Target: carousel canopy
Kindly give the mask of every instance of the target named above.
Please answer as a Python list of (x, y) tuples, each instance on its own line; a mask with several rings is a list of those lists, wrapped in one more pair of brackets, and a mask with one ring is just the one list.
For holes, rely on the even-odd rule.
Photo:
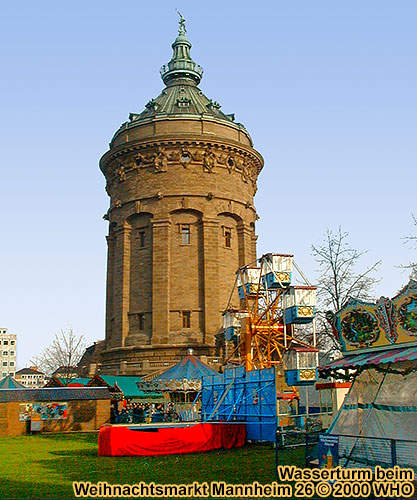
[(187, 355), (185, 358), (153, 380), (185, 380), (183, 379), (192, 380), (201, 380), (203, 376), (210, 376), (217, 375), (217, 372), (200, 361), (199, 359), (192, 355)]

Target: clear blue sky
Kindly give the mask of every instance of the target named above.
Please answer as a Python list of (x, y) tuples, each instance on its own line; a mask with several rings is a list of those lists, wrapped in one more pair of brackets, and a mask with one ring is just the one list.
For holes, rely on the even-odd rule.
[(130, 112), (142, 112), (145, 103), (163, 89), (158, 68), (169, 60), (177, 28), (176, 6), (186, 18), (193, 59), (205, 68), (201, 89), (246, 126), (265, 161), (255, 202), (260, 216), (258, 254), (270, 251), (294, 253), (301, 268), (314, 282), (316, 266), (309, 247), (320, 241), (327, 227), (349, 231), (352, 246), (367, 251), (362, 266), (383, 259), (377, 293), (392, 296), (409, 277), (396, 267), (417, 257), (401, 238), (417, 229), (412, 225), (411, 212), (417, 213), (416, 193), (417, 127), (417, 1), (356, 0), (239, 1), (119, 2), (100, 0), (62, 2), (40, 1), (3, 2), (0, 21), (1, 69), (0, 87), (1, 207), (0, 282), (0, 326), (18, 335), (18, 366), (23, 366), (52, 340), (54, 333), (70, 324), (90, 342), (104, 337), (104, 321), (107, 223), (101, 218), (109, 206), (98, 162), (113, 134)]

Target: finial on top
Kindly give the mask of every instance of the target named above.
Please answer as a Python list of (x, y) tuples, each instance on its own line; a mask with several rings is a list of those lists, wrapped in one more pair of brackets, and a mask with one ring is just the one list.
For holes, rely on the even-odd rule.
[(172, 44), (173, 51), (173, 55), (168, 64), (162, 66), (160, 73), (165, 84), (168, 85), (180, 78), (181, 79), (186, 78), (189, 84), (193, 82), (198, 85), (202, 78), (203, 70), (200, 66), (193, 61), (190, 54), (190, 50), (192, 46), (185, 34), (186, 34), (185, 20), (181, 13), (176, 9), (175, 9), (179, 16), (179, 34)]
[(178, 14), (180, 17), (179, 24), (179, 28), (178, 33), (184, 35), (187, 31), (185, 25), (185, 20), (181, 13), (176, 9), (175, 9)]

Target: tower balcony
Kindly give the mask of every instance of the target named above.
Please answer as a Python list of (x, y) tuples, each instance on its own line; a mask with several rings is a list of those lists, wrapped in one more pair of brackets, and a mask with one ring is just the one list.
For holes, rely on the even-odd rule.
[(174, 78), (184, 76), (193, 78), (198, 84), (201, 80), (204, 71), (203, 68), (192, 60), (174, 60), (162, 66), (160, 70), (160, 75), (166, 85)]

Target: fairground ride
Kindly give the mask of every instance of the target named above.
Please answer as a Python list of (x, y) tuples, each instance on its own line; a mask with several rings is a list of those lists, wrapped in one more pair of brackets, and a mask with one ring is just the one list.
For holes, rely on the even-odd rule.
[[(276, 366), (283, 375), (285, 371), (285, 382), (287, 386), (308, 385), (313, 384), (317, 378), (318, 350), (316, 346), (315, 321), (316, 305), (316, 288), (310, 284), (294, 261), (292, 254), (266, 254), (254, 263), (238, 269), (235, 284), (231, 294), (228, 306), (223, 315), (226, 351), (231, 351), (226, 357), (225, 363), (238, 361), (248, 371)], [(294, 267), (303, 281), (303, 285), (291, 285)], [(236, 296), (235, 288), (236, 286), (241, 306), (233, 308), (232, 301)], [(301, 325), (311, 325), (307, 335)]]

